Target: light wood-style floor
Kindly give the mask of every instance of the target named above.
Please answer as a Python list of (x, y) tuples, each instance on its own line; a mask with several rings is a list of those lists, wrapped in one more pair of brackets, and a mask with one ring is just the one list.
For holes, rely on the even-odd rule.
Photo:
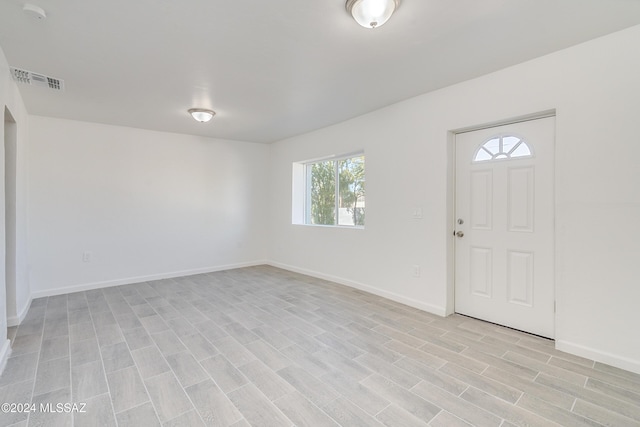
[(640, 375), (635, 374), (554, 350), (553, 342), (458, 315), (442, 318), (354, 289), (270, 267), (264, 266), (108, 288), (34, 300), (23, 324), (10, 330), (13, 352), (0, 379), (0, 403), (32, 404), (28, 411), (0, 413), (0, 426), (202, 426), (443, 426), (640, 426)]

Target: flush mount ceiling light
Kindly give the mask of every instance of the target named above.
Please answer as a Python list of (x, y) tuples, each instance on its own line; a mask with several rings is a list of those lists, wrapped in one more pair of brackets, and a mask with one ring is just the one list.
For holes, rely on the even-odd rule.
[(399, 6), (400, 0), (347, 0), (346, 5), (347, 10), (358, 24), (366, 28), (372, 29), (380, 26), (387, 22), (387, 21)]
[(207, 122), (211, 120), (216, 113), (212, 110), (196, 108), (193, 108), (188, 110), (188, 111), (195, 120), (201, 122)]
[(23, 6), (23, 11), (30, 16), (35, 18), (39, 20), (44, 20), (46, 17), (46, 12), (41, 7), (31, 4), (28, 3)]

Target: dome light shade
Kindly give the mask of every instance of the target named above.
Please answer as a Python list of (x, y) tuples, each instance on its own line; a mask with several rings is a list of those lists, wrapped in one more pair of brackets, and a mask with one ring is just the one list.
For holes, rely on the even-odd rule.
[(193, 108), (188, 110), (188, 111), (195, 120), (201, 122), (207, 122), (211, 120), (216, 113), (212, 110), (196, 108)]
[(366, 28), (374, 29), (380, 26), (387, 22), (387, 21), (395, 11), (399, 4), (399, 0), (347, 0), (346, 5), (347, 10), (358, 24)]

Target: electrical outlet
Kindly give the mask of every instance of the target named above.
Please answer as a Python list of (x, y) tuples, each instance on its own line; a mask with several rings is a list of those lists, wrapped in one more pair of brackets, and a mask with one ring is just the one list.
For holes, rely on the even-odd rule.
[(86, 251), (82, 253), (82, 261), (86, 263), (91, 262), (92, 254), (91, 252), (87, 251)]
[(419, 265), (413, 265), (413, 277), (420, 277), (421, 274), (420, 267)]

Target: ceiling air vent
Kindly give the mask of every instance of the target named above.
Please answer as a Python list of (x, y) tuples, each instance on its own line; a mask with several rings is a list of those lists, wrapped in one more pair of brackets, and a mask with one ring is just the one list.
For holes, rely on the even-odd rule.
[(58, 91), (64, 91), (64, 81), (56, 78), (47, 76), (29, 71), (28, 71), (12, 67), (10, 69), (14, 80), (17, 82), (52, 89)]

